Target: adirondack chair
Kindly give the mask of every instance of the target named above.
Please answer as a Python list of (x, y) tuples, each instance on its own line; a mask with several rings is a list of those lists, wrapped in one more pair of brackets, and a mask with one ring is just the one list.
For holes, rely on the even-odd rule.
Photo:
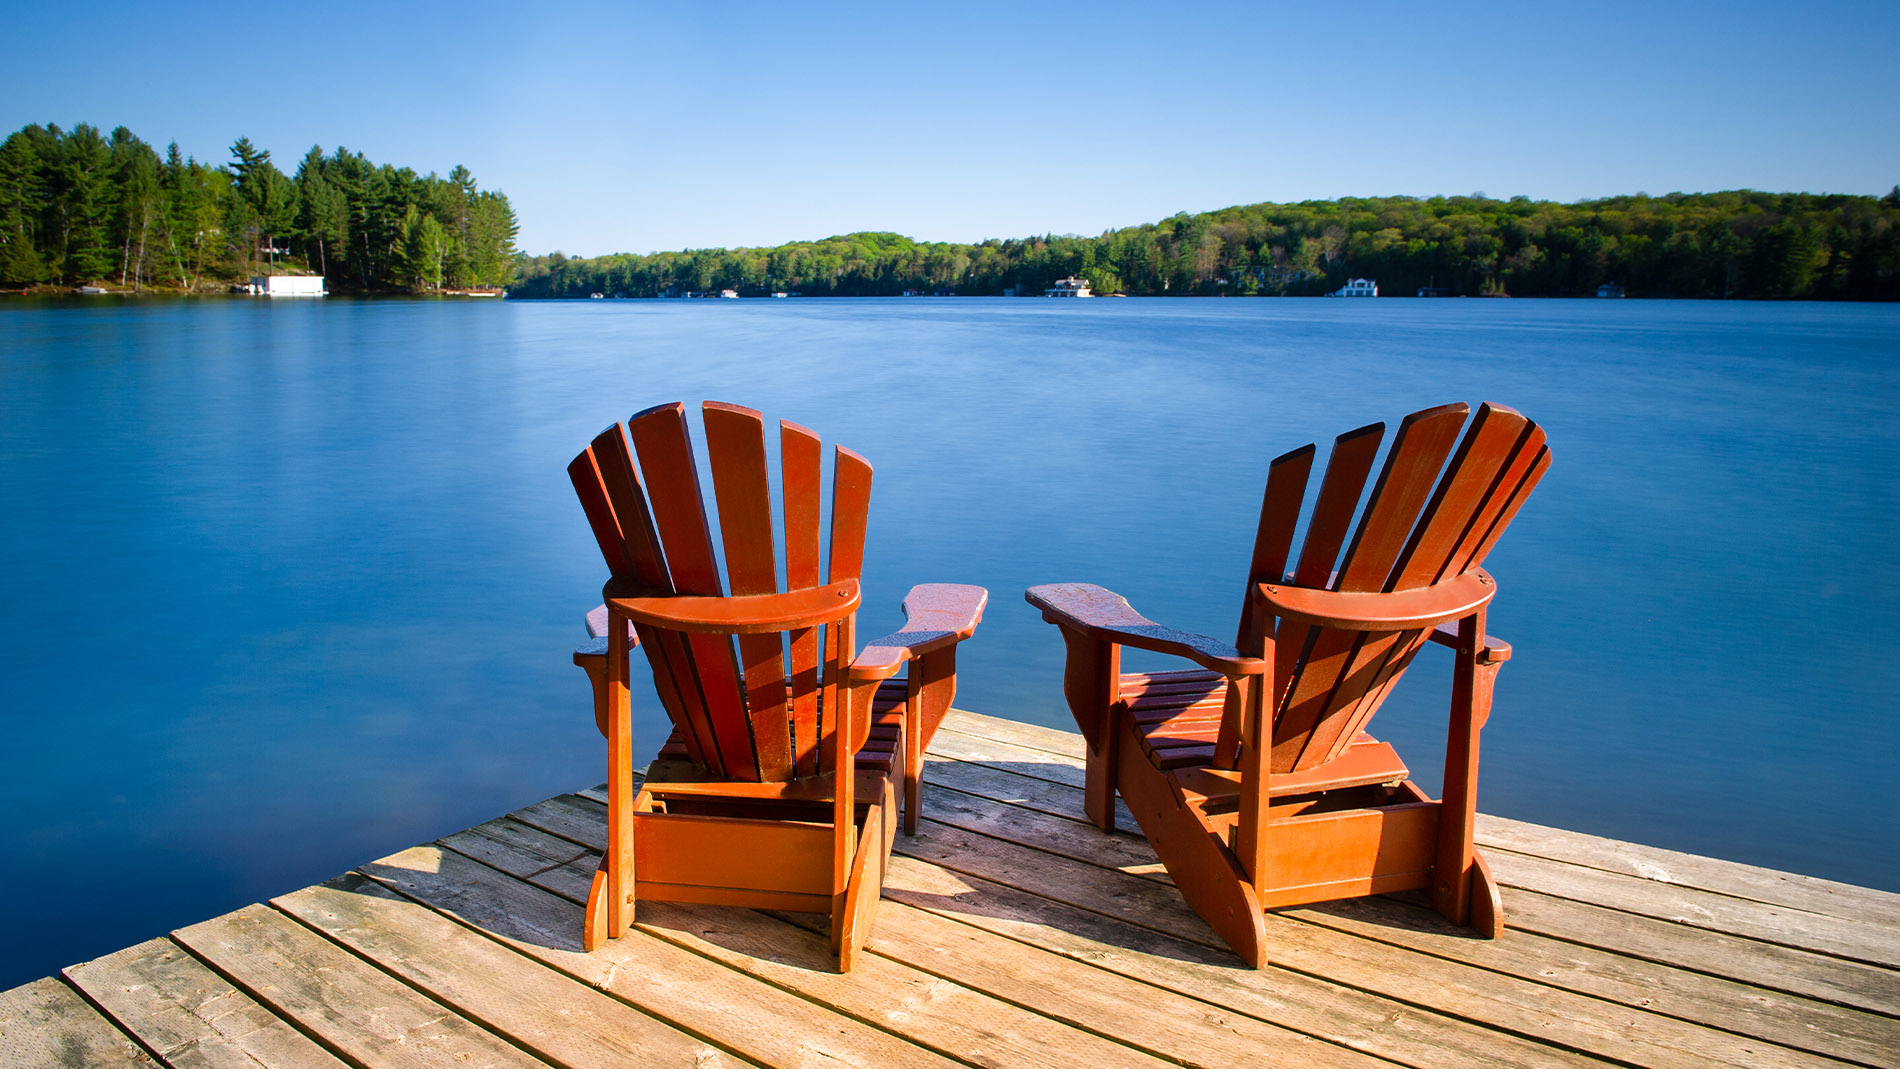
[[(582, 943), (590, 951), (626, 930), (639, 898), (828, 913), (839, 971), (849, 970), (869, 928), (896, 825), (896, 782), (905, 783), (906, 820), (914, 831), (922, 752), (955, 693), (955, 646), (977, 627), (987, 595), (980, 587), (934, 584), (915, 586), (905, 600), (906, 626), (853, 654), (872, 468), (852, 451), (836, 446), (827, 560), (821, 562), (821, 447), (817, 435), (788, 421), (779, 425), (785, 588), (778, 584), (772, 495), (763, 418), (754, 410), (706, 401), (703, 421), (726, 572), (723, 583), (682, 404), (655, 406), (601, 432), (568, 469), (611, 575), (588, 626), (600, 641), (574, 655), (594, 682), (596, 722), (609, 744), (609, 842), (590, 891)], [(659, 697), (675, 728), (635, 791), (628, 657), (636, 644), (646, 651)]]
[[(1316, 447), (1307, 445), (1271, 462), (1235, 645), (1164, 627), (1138, 614), (1125, 599), (1099, 586), (1069, 583), (1030, 587), (1026, 599), (1059, 627), (1067, 645), (1065, 694), (1086, 741), (1085, 810), (1096, 825), (1112, 830), (1118, 791), (1186, 900), (1250, 966), (1263, 965), (1266, 908), (1427, 887), (1438, 912), (1493, 938), (1504, 926), (1498, 889), (1472, 838), (1481, 728), (1489, 715), (1495, 676), (1511, 651), (1485, 632), (1486, 608), (1497, 588), (1481, 563), (1550, 464), (1543, 430), (1512, 410), (1484, 404), (1458, 442), (1469, 408), (1457, 403), (1409, 415), (1399, 427), (1349, 544), (1345, 539), (1385, 431), (1382, 423), (1337, 438), (1293, 569), (1287, 569)], [(1442, 801), (1432, 801), (1412, 781), (1397, 753), (1362, 730), (1421, 647), (1429, 641), (1452, 647), (1454, 664)], [(1118, 667), (1122, 646), (1182, 656), (1198, 669), (1125, 675)]]

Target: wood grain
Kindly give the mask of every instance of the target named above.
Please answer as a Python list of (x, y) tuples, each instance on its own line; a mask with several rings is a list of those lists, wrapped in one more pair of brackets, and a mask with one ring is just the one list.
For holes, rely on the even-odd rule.
[(265, 1005), (348, 1061), (392, 1067), (539, 1066), (541, 1061), (274, 910), (256, 904), (173, 933), (173, 939)]
[(256, 1069), (259, 1065), (309, 1069), (336, 1069), (346, 1064), (167, 939), (155, 939), (64, 970), (63, 975), (88, 998), (175, 1069)]
[(12, 1067), (57, 1067), (61, 1069), (91, 1069), (97, 1067), (154, 1065), (154, 1059), (64, 984), (52, 978), (44, 978), (0, 993), (0, 1064)]

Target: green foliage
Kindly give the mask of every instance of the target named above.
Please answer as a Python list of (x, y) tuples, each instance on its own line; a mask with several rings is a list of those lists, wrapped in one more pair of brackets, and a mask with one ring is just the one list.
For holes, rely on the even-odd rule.
[(290, 178), (245, 137), (233, 142), (230, 163), (221, 169), (183, 156), (174, 143), (163, 158), (122, 126), (106, 138), (82, 123), (66, 133), (52, 125), (24, 127), (0, 143), (0, 284), (25, 285), (54, 280), (68, 284), (113, 279), (123, 284), (192, 290), (241, 280), (270, 260), (278, 271), (303, 269), (328, 276), (331, 287), (370, 291), (505, 286), (514, 278), (516, 219), (503, 193), (479, 190), (467, 169), (457, 166), (447, 179), (372, 162), (342, 148), (328, 156), (313, 146)]
[(960, 294), (1038, 293), (1069, 274), (1088, 278), (1096, 292), (1147, 295), (1310, 295), (1331, 292), (1353, 277), (1376, 278), (1383, 293), (1408, 295), (1427, 286), (1457, 295), (1590, 296), (1600, 283), (1618, 283), (1633, 297), (1726, 297), (1900, 300), (1900, 187), (1883, 197), (1735, 192), (1618, 197), (1573, 204), (1487, 197), (1363, 198), (1241, 206), (1083, 237), (1052, 235), (969, 244), (921, 243), (891, 233), (859, 233), (768, 248), (710, 249), (577, 259), (558, 254), (524, 259), (516, 296), (571, 297), (597, 292), (639, 297), (733, 287), (749, 295), (790, 290), (808, 295), (868, 296), (951, 289)]

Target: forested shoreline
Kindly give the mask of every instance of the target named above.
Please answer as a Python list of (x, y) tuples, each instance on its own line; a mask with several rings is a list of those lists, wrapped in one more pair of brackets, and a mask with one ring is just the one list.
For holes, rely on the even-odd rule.
[(909, 292), (966, 294), (1040, 293), (1060, 277), (1086, 277), (1098, 295), (1318, 295), (1338, 290), (1348, 278), (1376, 278), (1383, 294), (1410, 296), (1426, 287), (1443, 296), (1591, 297), (1604, 282), (1619, 285), (1631, 297), (1886, 300), (1900, 299), (1900, 187), (1883, 197), (1735, 192), (1624, 196), (1568, 204), (1517, 197), (1356, 198), (1232, 207), (1084, 237), (1055, 235), (967, 244), (918, 242), (894, 233), (858, 233), (767, 248), (709, 249), (571, 259), (559, 253), (522, 259), (512, 297), (654, 296), (731, 289), (746, 297), (784, 291), (809, 296), (884, 296)]
[(261, 272), (323, 274), (331, 291), (374, 293), (506, 288), (516, 297), (655, 296), (727, 290), (749, 297), (784, 292), (810, 296), (1040, 293), (1060, 278), (1082, 276), (1099, 295), (1317, 295), (1337, 290), (1350, 278), (1375, 278), (1385, 295), (1562, 297), (1592, 295), (1606, 282), (1632, 297), (1900, 300), (1900, 186), (1883, 197), (1746, 191), (1616, 197), (1572, 203), (1467, 196), (1357, 198), (1239, 206), (1105, 232), (1098, 236), (1050, 235), (967, 244), (917, 241), (894, 233), (862, 232), (765, 248), (705, 249), (592, 257), (527, 256), (515, 249), (517, 219), (505, 194), (480, 190), (465, 166), (444, 177), (371, 161), (361, 153), (312, 147), (288, 175), (246, 138), (237, 139), (225, 164), (197, 161), (171, 144), (163, 156), (122, 126), (105, 135), (83, 123), (69, 129), (29, 125), (0, 142), (0, 287), (34, 289), (95, 285), (139, 291), (221, 292)]
[(245, 137), (233, 143), (230, 162), (217, 166), (183, 155), (174, 141), (162, 155), (121, 125), (106, 136), (85, 123), (64, 131), (52, 124), (26, 126), (0, 143), (0, 285), (11, 287), (101, 285), (138, 291), (221, 292), (259, 272), (323, 274), (329, 289), (362, 292), (417, 292), (505, 286), (514, 278), (516, 218), (505, 194), (480, 190), (466, 168), (458, 166), (445, 178), (371, 161), (340, 146), (330, 155), (313, 146), (288, 176)]

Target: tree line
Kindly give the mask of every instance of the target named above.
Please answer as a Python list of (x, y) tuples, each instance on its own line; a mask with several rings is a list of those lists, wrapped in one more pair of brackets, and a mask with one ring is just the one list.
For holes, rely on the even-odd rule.
[(245, 137), (234, 142), (229, 163), (214, 165), (183, 155), (174, 141), (162, 155), (122, 126), (105, 135), (85, 123), (64, 131), (52, 124), (26, 126), (0, 143), (0, 285), (99, 283), (185, 292), (220, 289), (264, 271), (323, 274), (329, 288), (368, 292), (504, 286), (513, 279), (517, 220), (505, 194), (479, 190), (469, 170), (459, 165), (445, 178), (371, 161), (340, 146), (330, 155), (313, 146), (288, 176)]
[(1635, 297), (1893, 300), (1900, 297), (1900, 187), (1882, 197), (1755, 192), (1624, 196), (1570, 203), (1484, 196), (1348, 198), (1287, 204), (1263, 203), (1171, 218), (1088, 237), (1054, 235), (968, 244), (918, 242), (894, 233), (857, 233), (769, 248), (710, 249), (573, 258), (557, 253), (522, 259), (515, 297), (582, 297), (595, 293), (641, 297), (732, 289), (746, 296), (791, 291), (807, 296), (879, 296), (915, 292), (972, 295), (1040, 292), (1061, 277), (1086, 277), (1097, 294), (1170, 295), (1314, 295), (1332, 292), (1354, 277), (1375, 278), (1385, 294), (1411, 295), (1422, 289), (1449, 296), (1591, 296), (1606, 282)]

